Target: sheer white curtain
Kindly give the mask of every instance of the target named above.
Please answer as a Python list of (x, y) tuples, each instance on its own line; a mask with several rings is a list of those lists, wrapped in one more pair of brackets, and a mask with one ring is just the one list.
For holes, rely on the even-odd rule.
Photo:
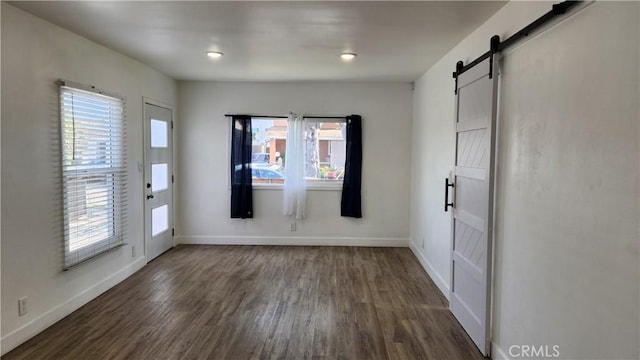
[(304, 143), (304, 123), (303, 116), (299, 114), (291, 114), (288, 119), (288, 129), (286, 145), (285, 168), (285, 176), (283, 194), (283, 214), (300, 219), (305, 218), (306, 196), (306, 191), (304, 167), (305, 154)]

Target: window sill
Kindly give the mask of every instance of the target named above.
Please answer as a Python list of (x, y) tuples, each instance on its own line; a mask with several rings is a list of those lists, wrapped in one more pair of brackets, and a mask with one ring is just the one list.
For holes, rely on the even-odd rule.
[(341, 184), (329, 185), (311, 185), (306, 188), (307, 190), (314, 191), (342, 191), (342, 184), (340, 183)]
[[(307, 186), (306, 190), (311, 191), (342, 191), (342, 183), (338, 184), (324, 185), (313, 184)], [(283, 190), (283, 185), (279, 184), (253, 184), (252, 187), (255, 190)]]

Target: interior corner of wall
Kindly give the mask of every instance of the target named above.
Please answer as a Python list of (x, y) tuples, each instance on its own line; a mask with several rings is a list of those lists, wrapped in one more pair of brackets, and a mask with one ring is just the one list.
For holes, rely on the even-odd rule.
[(444, 279), (441, 274), (437, 272), (435, 268), (428, 259), (425, 255), (423, 250), (420, 249), (414, 242), (410, 242), (410, 248), (418, 260), (429, 276), (441, 292), (444, 297), (449, 301), (449, 295), (450, 291), (449, 282)]

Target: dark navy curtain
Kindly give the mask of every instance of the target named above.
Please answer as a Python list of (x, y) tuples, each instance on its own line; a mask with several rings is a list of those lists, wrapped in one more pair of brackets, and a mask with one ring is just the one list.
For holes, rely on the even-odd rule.
[(352, 115), (347, 117), (346, 134), (346, 159), (342, 193), (341, 208), (341, 216), (347, 217), (362, 218), (361, 201), (362, 158), (362, 120), (360, 115)]
[(231, 157), (231, 218), (253, 218), (252, 184), (251, 167), (252, 133), (250, 116), (238, 115), (240, 116), (232, 116)]

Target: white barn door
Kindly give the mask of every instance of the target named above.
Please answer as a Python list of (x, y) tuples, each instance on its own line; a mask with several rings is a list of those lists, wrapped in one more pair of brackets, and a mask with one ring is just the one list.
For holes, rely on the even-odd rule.
[(497, 110), (497, 76), (490, 77), (490, 68), (493, 64), (489, 58), (458, 76), (456, 106), (456, 143), (455, 166), (453, 184), (453, 236), (452, 247), (450, 309), (454, 315), (484, 355), (490, 356), (490, 310), (492, 255), (494, 164), (495, 146), (495, 129)]

